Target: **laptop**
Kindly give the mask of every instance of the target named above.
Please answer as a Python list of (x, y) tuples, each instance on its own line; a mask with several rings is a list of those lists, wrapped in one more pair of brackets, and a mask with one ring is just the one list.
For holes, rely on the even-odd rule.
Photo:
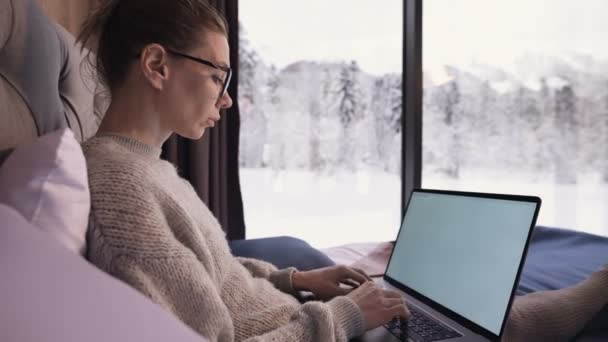
[(376, 280), (380, 286), (401, 292), (406, 299), (412, 315), (408, 321), (396, 321), (369, 331), (355, 341), (448, 341), (452, 342), (477, 341), (497, 341), (501, 339), (526, 255), (532, 231), (535, 225), (541, 203), (539, 197), (417, 189), (412, 192), (384, 277)]

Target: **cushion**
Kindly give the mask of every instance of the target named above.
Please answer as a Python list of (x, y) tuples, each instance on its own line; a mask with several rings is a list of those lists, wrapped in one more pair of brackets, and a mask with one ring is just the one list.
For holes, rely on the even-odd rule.
[(535, 227), (517, 291), (518, 295), (545, 290), (552, 290), (572, 286), (588, 277), (592, 273), (608, 263), (608, 238), (571, 230), (538, 226)]
[(2, 0), (0, 6), (0, 149), (10, 148), (31, 140), (37, 136), (52, 132), (62, 127), (71, 127), (79, 140), (84, 140), (94, 134), (101, 118), (94, 109), (94, 94), (97, 89), (97, 84), (91, 72), (81, 72), (81, 67), (84, 56), (74, 41), (74, 37), (60, 26), (48, 18), (35, 0)]
[(30, 224), (16, 211), (0, 203), (0, 219), (3, 223), (0, 232), (0, 302), (2, 306), (0, 313), (0, 341), (7, 342), (41, 341), (56, 342), (158, 341), (203, 342), (202, 338), (172, 315), (129, 286), (98, 270), (84, 259), (73, 254), (48, 236), (47, 232), (41, 231)]
[(324, 254), (311, 246), (303, 240), (286, 236), (266, 238), (244, 240), (234, 240), (229, 242), (232, 252), (235, 256), (252, 258), (266, 261), (281, 269), (288, 267), (294, 267), (302, 271), (335, 265), (335, 263)]
[(13, 149), (9, 149), (5, 150), (0, 150), (0, 167), (4, 162), (10, 154), (11, 152), (12, 154)]
[(32, 224), (50, 233), (71, 251), (82, 254), (84, 251), (87, 225), (90, 208), (90, 198), (85, 159), (79, 143), (70, 129), (62, 129), (56, 132), (40, 137), (30, 144), (20, 146), (11, 153), (0, 168), (0, 202), (8, 205), (14, 208)]

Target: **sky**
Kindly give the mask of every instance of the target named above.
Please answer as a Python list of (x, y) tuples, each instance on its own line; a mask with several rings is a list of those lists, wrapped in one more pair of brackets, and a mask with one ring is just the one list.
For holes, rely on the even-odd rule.
[[(446, 64), (461, 65), (474, 62), (498, 66), (508, 69), (512, 68), (514, 60), (527, 53), (540, 53), (558, 55), (566, 53), (581, 53), (591, 55), (599, 59), (608, 60), (608, 20), (605, 20), (608, 7), (608, 0), (424, 0), (423, 9), (424, 36), (423, 40), (424, 70), (434, 72)], [(309, 0), (305, 1), (285, 0), (241, 0), (239, 4), (239, 15), (247, 36), (266, 61), (281, 67), (301, 59), (334, 61), (356, 59), (362, 69), (375, 75), (390, 72), (401, 72), (402, 44), (403, 0)]]

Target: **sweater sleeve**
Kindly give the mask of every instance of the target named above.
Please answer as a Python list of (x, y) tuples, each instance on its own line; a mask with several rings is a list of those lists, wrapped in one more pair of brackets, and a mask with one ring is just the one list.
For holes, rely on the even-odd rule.
[(252, 337), (245, 340), (245, 342), (290, 341), (347, 341), (357, 336), (360, 336), (364, 331), (364, 325), (363, 318), (356, 304), (351, 300), (344, 296), (333, 298), (329, 303), (315, 302), (309, 302), (305, 304), (291, 316), (289, 323), (263, 335)]
[[(192, 257), (168, 258), (153, 258), (137, 259), (130, 257), (120, 257), (113, 264), (113, 274), (145, 294), (154, 301), (172, 312), (188, 325), (203, 336), (213, 341), (235, 341), (235, 329), (232, 325), (228, 310), (221, 298), (219, 292), (208, 274), (194, 256)], [(354, 337), (362, 334), (364, 325), (363, 317), (357, 305), (347, 297), (341, 296), (326, 303), (318, 302), (310, 302), (302, 305), (290, 315), (288, 322), (273, 330), (257, 335), (250, 336), (244, 341), (253, 342), (278, 341), (328, 341), (345, 342)], [(267, 311), (258, 313), (259, 317), (250, 316), (249, 320), (253, 322), (266, 320), (271, 313)]]
[(266, 279), (272, 283), (276, 288), (283, 292), (296, 296), (300, 293), (293, 287), (292, 278), (294, 272), (297, 272), (297, 269), (293, 267), (289, 267), (281, 270), (278, 270), (273, 264), (260, 260), (250, 258), (238, 257), (236, 258), (242, 266), (246, 268), (253, 277)]

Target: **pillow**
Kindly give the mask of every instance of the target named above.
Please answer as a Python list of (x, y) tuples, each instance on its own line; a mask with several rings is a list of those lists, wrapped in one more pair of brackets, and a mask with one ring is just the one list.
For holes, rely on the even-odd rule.
[(41, 137), (27, 145), (17, 147), (7, 158), (0, 168), (0, 202), (14, 208), (29, 222), (41, 229), (49, 232), (70, 250), (80, 254), (84, 254), (86, 233), (90, 206), (90, 198), (85, 159), (79, 143), (70, 129), (62, 129)]
[(2, 307), (0, 311), (0, 342), (42, 341), (51, 342), (76, 342), (135, 341), (158, 342), (164, 341), (201, 342), (205, 340), (172, 315), (126, 284), (98, 270), (84, 259), (66, 250), (44, 232), (32, 226), (14, 209), (0, 204), (0, 218), (2, 225), (0, 232), (0, 300)]
[(324, 254), (311, 246), (303, 240), (286, 236), (266, 238), (244, 240), (234, 240), (229, 242), (233, 255), (237, 256), (263, 260), (275, 265), (279, 269), (290, 267), (296, 267), (298, 270), (303, 271), (335, 265), (335, 263)]
[(12, 153), (13, 149), (8, 149), (6, 150), (0, 150), (0, 166), (1, 166), (6, 158)]

